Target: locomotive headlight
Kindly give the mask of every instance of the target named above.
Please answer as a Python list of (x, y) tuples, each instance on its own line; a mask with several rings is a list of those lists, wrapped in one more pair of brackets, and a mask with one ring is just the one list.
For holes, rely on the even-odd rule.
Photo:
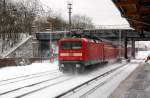
[(80, 66), (80, 64), (76, 64), (76, 68), (79, 68)]
[(69, 53), (60, 53), (60, 56), (69, 56)]
[(82, 56), (82, 53), (60, 53), (60, 56)]

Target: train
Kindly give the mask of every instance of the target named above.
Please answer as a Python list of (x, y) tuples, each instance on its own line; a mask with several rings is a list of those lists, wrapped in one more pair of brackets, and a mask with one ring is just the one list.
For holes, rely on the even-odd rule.
[(58, 41), (58, 57), (59, 67), (60, 71), (65, 72), (73, 72), (82, 73), (84, 72), (86, 67), (89, 66), (91, 66), (100, 63), (109, 62), (107, 61), (115, 59), (119, 56), (119, 52), (121, 50), (116, 46), (111, 44), (110, 42), (98, 40), (91, 39), (85, 38), (75, 38), (71, 37), (73, 38), (63, 38)]

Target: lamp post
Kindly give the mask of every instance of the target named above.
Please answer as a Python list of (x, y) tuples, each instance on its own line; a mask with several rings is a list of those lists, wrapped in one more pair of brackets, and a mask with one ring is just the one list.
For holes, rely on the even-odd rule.
[(122, 54), (121, 56), (122, 52), (121, 54), (122, 50), (122, 41), (121, 39), (122, 35), (121, 34), (122, 32), (120, 28), (119, 33), (119, 49), (120, 47), (119, 56), (119, 62), (122, 62), (122, 56), (121, 58)]
[(69, 33), (71, 33), (71, 26), (72, 28), (71, 24), (72, 26), (71, 21), (71, 16), (72, 10), (71, 12), (72, 8), (72, 2), (70, 1), (67, 2), (69, 13), (68, 11), (69, 15)]

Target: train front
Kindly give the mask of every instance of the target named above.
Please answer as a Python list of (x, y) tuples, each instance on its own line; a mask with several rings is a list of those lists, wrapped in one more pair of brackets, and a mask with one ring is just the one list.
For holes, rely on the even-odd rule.
[(60, 40), (59, 41), (59, 54), (58, 58), (59, 62), (59, 69), (64, 72), (83, 72), (84, 70), (84, 63), (83, 65), (84, 57), (84, 49), (85, 41), (81, 38), (65, 38)]

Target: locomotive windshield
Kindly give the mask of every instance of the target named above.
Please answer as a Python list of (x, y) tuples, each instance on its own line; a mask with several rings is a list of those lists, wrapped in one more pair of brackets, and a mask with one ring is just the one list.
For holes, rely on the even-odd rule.
[(82, 43), (80, 42), (62, 42), (61, 45), (61, 49), (81, 49), (82, 47)]

